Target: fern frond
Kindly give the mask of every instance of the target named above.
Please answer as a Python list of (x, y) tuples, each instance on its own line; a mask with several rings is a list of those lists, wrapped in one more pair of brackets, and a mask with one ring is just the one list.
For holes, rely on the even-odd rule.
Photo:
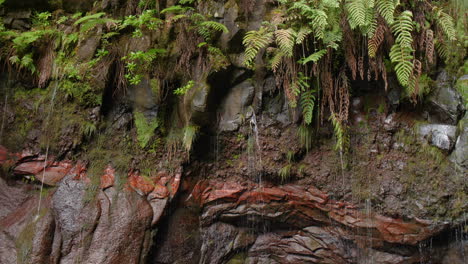
[(81, 24), (89, 20), (101, 18), (107, 13), (104, 12), (99, 12), (99, 13), (88, 15), (81, 18), (76, 21), (75, 21), (74, 25), (76, 26)]
[(326, 13), (322, 10), (318, 9), (313, 9), (309, 17), (308, 17), (311, 21), (309, 24), (312, 28), (314, 32), (317, 39), (322, 39), (324, 38), (325, 30), (328, 25), (328, 17)]
[(220, 31), (224, 33), (228, 33), (229, 31), (227, 27), (223, 24), (213, 21), (203, 21), (205, 22), (201, 22), (200, 25), (202, 27), (208, 28), (216, 31)]
[(311, 61), (315, 63), (321, 59), (327, 52), (326, 48), (316, 52), (305, 58), (300, 59), (298, 62), (304, 65)]
[(309, 80), (310, 78), (306, 76), (301, 72), (299, 72), (297, 76), (294, 79), (291, 85), (294, 96), (298, 96), (303, 92), (304, 92), (310, 87), (309, 82)]
[(425, 51), (426, 57), (429, 63), (431, 63), (433, 62), (434, 50), (434, 38), (433, 31), (429, 29), (427, 30), (426, 31), (426, 35), (424, 43), (425, 47)]
[(396, 42), (392, 47), (390, 53), (390, 58), (393, 63), (396, 63), (395, 67), (395, 71), (398, 79), (401, 84), (406, 87), (408, 86), (409, 80), (413, 70), (413, 58), (412, 54), (413, 50), (411, 47), (403, 46)]
[(245, 52), (244, 64), (248, 67), (251, 67), (255, 58), (260, 50), (268, 46), (272, 41), (273, 33), (269, 31), (269, 29), (265, 27), (261, 27), (258, 31), (250, 31), (245, 34), (243, 41), (243, 45), (246, 47)]
[(356, 27), (363, 26), (366, 24), (366, 15), (367, 9), (365, 0), (347, 0), (345, 4), (345, 8), (348, 14), (348, 20), (352, 29), (355, 29)]
[(396, 8), (399, 3), (399, 1), (389, 0), (376, 0), (376, 6), (377, 10), (381, 16), (385, 19), (386, 22), (390, 25), (394, 23), (394, 13)]
[(411, 47), (413, 40), (411, 33), (413, 30), (412, 16), (413, 16), (412, 12), (408, 10), (406, 10), (401, 13), (396, 19), (394, 23), (392, 24), (391, 28), (393, 33), (396, 37), (396, 43), (403, 47)]
[(189, 7), (183, 7), (180, 5), (174, 5), (164, 9), (160, 12), (161, 14), (170, 13), (178, 14), (179, 13), (184, 13), (189, 10), (193, 10), (193, 8)]
[(296, 38), (296, 44), (301, 44), (304, 40), (312, 31), (309, 27), (305, 26), (302, 26), (297, 33)]
[(277, 41), (278, 46), (283, 54), (287, 57), (292, 57), (293, 53), (294, 44), (295, 44), (294, 38), (295, 32), (290, 28), (288, 29), (284, 29), (276, 30), (275, 33), (276, 43)]
[(331, 113), (330, 119), (332, 122), (334, 129), (334, 134), (336, 138), (335, 150), (336, 150), (342, 153), (342, 152), (346, 152), (349, 144), (349, 138), (346, 131), (346, 126), (337, 117), (335, 113)]
[(314, 107), (315, 107), (315, 99), (316, 99), (314, 95), (315, 90), (311, 89), (302, 93), (301, 100), (301, 105), (305, 124), (307, 124), (308, 125), (312, 123)]
[(456, 32), (454, 22), (452, 17), (446, 13), (441, 10), (438, 10), (437, 15), (437, 22), (439, 26), (442, 30), (447, 39), (451, 41), (456, 40)]
[(436, 39), (435, 45), (437, 53), (438, 53), (440, 57), (446, 61), (449, 57), (450, 52), (448, 47), (445, 42), (439, 39)]
[(281, 50), (277, 50), (274, 54), (270, 61), (270, 66), (274, 73), (275, 72), (276, 72), (279, 67), (280, 66), (284, 56), (284, 54)]
[(385, 27), (386, 26), (380, 25), (379, 25), (372, 37), (372, 38), (368, 40), (368, 53), (371, 58), (376, 56), (377, 51), (379, 48), (384, 39)]

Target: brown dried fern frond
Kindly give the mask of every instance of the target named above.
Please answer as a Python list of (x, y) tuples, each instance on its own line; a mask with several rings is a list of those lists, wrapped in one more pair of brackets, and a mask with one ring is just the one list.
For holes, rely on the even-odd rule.
[(376, 56), (378, 50), (384, 39), (384, 34), (386, 30), (386, 27), (382, 24), (380, 24), (377, 28), (373, 36), (369, 39), (368, 44), (368, 53), (371, 58)]
[(426, 30), (425, 39), (425, 52), (427, 60), (429, 63), (433, 63), (434, 59), (434, 37), (433, 32), (431, 29), (427, 29), (429, 30)]

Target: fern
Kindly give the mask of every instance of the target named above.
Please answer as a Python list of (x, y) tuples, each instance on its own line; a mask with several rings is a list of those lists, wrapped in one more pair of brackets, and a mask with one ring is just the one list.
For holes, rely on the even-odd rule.
[(312, 33), (312, 31), (309, 27), (305, 26), (304, 26), (300, 28), (296, 35), (296, 44), (301, 44), (310, 33)]
[(367, 11), (366, 0), (346, 0), (345, 7), (346, 10), (348, 14), (348, 20), (351, 27), (351, 29), (353, 29), (360, 26), (365, 26), (366, 24), (366, 15)]
[(413, 30), (413, 26), (412, 17), (413, 15), (411, 11), (406, 10), (401, 13), (397, 18), (394, 23), (391, 27), (393, 33), (396, 37), (396, 38), (395, 42), (399, 44), (404, 47), (411, 47), (413, 40), (411, 33)]
[(219, 31), (225, 33), (229, 32), (229, 31), (226, 26), (220, 23), (213, 21), (202, 21), (198, 26), (198, 33), (207, 41), (211, 39), (212, 30), (213, 31)]
[(284, 56), (285, 56), (283, 52), (281, 50), (277, 49), (276, 48), (273, 56), (270, 60), (270, 66), (274, 73), (275, 72), (276, 72), (280, 65), (282, 61)]
[(275, 31), (275, 35), (276, 41), (282, 53), (287, 57), (292, 57), (293, 53), (293, 50), (295, 42), (294, 38), (295, 32), (290, 28), (288, 29), (283, 29), (277, 30)]
[(98, 25), (103, 24), (116, 24), (117, 22), (116, 20), (108, 18), (103, 18), (103, 16), (107, 13), (103, 12), (102, 12), (90, 15), (81, 18), (76, 21), (75, 21), (74, 25), (76, 26), (80, 25), (80, 31), (82, 32), (86, 32), (93, 28), (94, 28)]
[(310, 78), (306, 76), (301, 72), (300, 71), (294, 80), (291, 86), (292, 86), (292, 90), (294, 94), (294, 96), (298, 96), (302, 93), (300, 92), (304, 92), (310, 87), (309, 83), (309, 80)]
[(174, 5), (172, 6), (171, 6), (162, 10), (160, 13), (162, 14), (169, 13), (179, 14), (180, 13), (184, 13), (190, 10), (193, 10), (193, 8), (189, 7), (184, 7), (180, 5)]
[(134, 113), (135, 120), (135, 124), (137, 131), (137, 139), (139, 144), (141, 148), (145, 148), (149, 142), (155, 130), (158, 126), (158, 124), (157, 120), (156, 120), (149, 122), (142, 112), (136, 111)]
[(368, 40), (368, 54), (371, 58), (376, 56), (377, 51), (379, 48), (384, 39), (385, 27), (382, 25), (380, 25), (376, 30), (372, 37)]
[(452, 17), (441, 10), (438, 10), (437, 15), (437, 20), (436, 20), (439, 26), (442, 30), (447, 39), (451, 41), (456, 40), (456, 32), (454, 22)]
[(252, 67), (253, 62), (257, 55), (260, 50), (268, 46), (272, 42), (273, 33), (269, 31), (269, 29), (265, 27), (261, 27), (258, 31), (250, 31), (245, 34), (243, 41), (243, 45), (246, 47), (245, 52), (244, 64), (248, 67)]
[(391, 0), (376, 0), (376, 3), (375, 3), (377, 10), (381, 16), (385, 19), (386, 22), (390, 25), (394, 23), (394, 13), (396, 8), (399, 3), (399, 1)]
[(392, 46), (390, 53), (390, 58), (392, 62), (396, 64), (394, 68), (398, 79), (401, 85), (407, 87), (409, 83), (409, 80), (413, 70), (413, 57), (412, 53), (414, 50), (410, 47), (401, 46), (401, 45), (397, 43)]
[(394, 23), (391, 27), (393, 32), (396, 37), (395, 43), (392, 47), (390, 53), (390, 58), (393, 63), (396, 63), (395, 70), (397, 77), (399, 81), (404, 87), (408, 87), (410, 83), (410, 79), (413, 69), (413, 57), (412, 52), (414, 51), (412, 47), (412, 41), (413, 41), (411, 33), (413, 29), (412, 20), (412, 11), (404, 11), (397, 17)]
[(315, 107), (315, 98), (314, 94), (316, 91), (311, 89), (302, 93), (301, 101), (301, 105), (303, 112), (304, 119), (304, 123), (308, 125), (312, 123), (314, 107)]
[(327, 52), (327, 50), (326, 49), (322, 49), (312, 54), (305, 58), (300, 59), (299, 62), (300, 63), (304, 65), (311, 61), (315, 63), (317, 63)]
[(349, 142), (349, 138), (346, 132), (346, 126), (338, 119), (334, 113), (330, 114), (330, 119), (333, 125), (334, 129), (334, 134), (336, 138), (335, 150), (339, 151), (341, 153), (346, 152), (348, 148)]

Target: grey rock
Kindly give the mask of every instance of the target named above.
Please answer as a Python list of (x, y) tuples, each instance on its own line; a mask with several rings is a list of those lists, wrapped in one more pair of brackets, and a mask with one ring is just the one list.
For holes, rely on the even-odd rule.
[(15, 243), (12, 237), (11, 237), (5, 232), (1, 231), (0, 234), (0, 263), (17, 263), (17, 255)]
[(93, 58), (94, 54), (100, 43), (101, 39), (102, 31), (102, 27), (98, 27), (96, 30), (89, 33), (91, 35), (84, 38), (82, 39), (78, 45), (77, 53), (77, 57), (79, 61), (83, 62), (84, 61), (88, 61)]
[(468, 114), (465, 114), (465, 116), (459, 123), (460, 128), (461, 126), (461, 130), (455, 144), (454, 150), (451, 155), (449, 159), (461, 168), (466, 170), (467, 168), (468, 170)]
[(206, 84), (204, 83), (200, 83), (202, 84), (197, 84), (197, 87), (193, 87), (196, 89), (194, 94), (193, 97), (191, 107), (192, 107), (192, 111), (202, 112), (206, 112), (207, 108), (209, 91), (210, 91), (210, 87)]
[(238, 129), (243, 120), (242, 116), (245, 116), (249, 106), (252, 102), (255, 90), (253, 85), (250, 79), (249, 79), (233, 87), (223, 101), (221, 105), (221, 119), (219, 125), (219, 131), (234, 131)]
[(450, 77), (446, 71), (442, 71), (438, 76), (436, 82), (435, 89), (429, 97), (428, 100), (427, 110), (430, 113), (429, 120), (434, 123), (443, 123), (447, 124), (456, 125), (461, 116), (465, 110), (464, 107), (462, 98), (458, 91), (453, 87), (454, 80)]
[(246, 233), (246, 231), (242, 231), (231, 225), (225, 223), (217, 222), (202, 231), (202, 235), (203, 243), (201, 249), (201, 259), (200, 263), (222, 263), (222, 259), (238, 248), (235, 247), (243, 246), (247, 246), (242, 243), (239, 243), (239, 239), (236, 239), (239, 232)]
[(433, 124), (428, 124), (426, 125), (421, 125), (418, 132), (421, 139), (425, 139), (431, 144), (441, 149), (446, 151), (450, 151), (453, 147), (455, 143), (456, 135), (456, 127), (451, 125)]

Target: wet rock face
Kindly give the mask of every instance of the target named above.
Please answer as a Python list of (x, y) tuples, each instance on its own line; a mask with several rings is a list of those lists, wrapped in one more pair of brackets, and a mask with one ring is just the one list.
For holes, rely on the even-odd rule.
[(431, 122), (448, 124), (452, 125), (456, 125), (465, 110), (463, 104), (463, 100), (461, 96), (458, 92), (453, 86), (454, 81), (449, 75), (446, 71), (442, 71), (437, 78), (435, 89), (428, 99), (428, 110), (431, 114), (430, 119)]
[[(128, 176), (128, 183), (120, 187), (115, 185), (115, 170), (109, 165), (100, 177), (100, 185), (92, 185), (84, 164), (79, 162), (74, 164), (69, 161), (55, 162), (43, 156), (29, 153), (11, 154), (4, 147), (0, 147), (0, 165), (14, 165), (13, 173), (18, 177), (24, 175), (35, 175), (39, 180), (43, 177), (44, 184), (57, 186), (57, 190), (51, 190), (49, 195), (40, 199), (36, 192), (28, 193), (26, 189), (10, 187), (0, 177), (0, 205), (1, 209), (0, 219), (1, 229), (0, 257), (1, 263), (16, 263), (18, 254), (21, 263), (76, 263), (76, 259), (84, 263), (143, 263), (148, 254), (155, 231), (152, 227), (158, 224), (168, 204), (174, 197), (180, 187), (181, 171), (174, 175), (161, 172), (150, 183), (137, 172), (131, 171)], [(37, 210), (41, 199), (41, 209)]]
[(201, 222), (202, 234), (201, 263), (225, 263), (230, 261), (240, 261), (232, 263), (417, 263), (426, 256), (421, 256), (417, 246), (421, 243), (445, 230), (447, 226), (416, 218), (406, 220), (387, 217), (357, 208), (349, 203), (332, 200), (328, 195), (311, 186), (285, 185), (281, 187), (261, 186), (251, 182), (242, 183), (211, 180), (199, 182), (192, 191), (191, 199), (202, 206)]
[(447, 125), (433, 124), (429, 124), (427, 125), (423, 125), (419, 127), (419, 133), (421, 137), (425, 139), (431, 144), (443, 150), (448, 151), (452, 149), (455, 144), (456, 136), (456, 130), (457, 130), (456, 126)]
[(460, 124), (461, 128), (460, 133), (456, 141), (454, 150), (451, 155), (450, 158), (457, 166), (463, 170), (467, 170), (468, 168), (468, 114), (465, 114), (464, 118), (460, 121)]

